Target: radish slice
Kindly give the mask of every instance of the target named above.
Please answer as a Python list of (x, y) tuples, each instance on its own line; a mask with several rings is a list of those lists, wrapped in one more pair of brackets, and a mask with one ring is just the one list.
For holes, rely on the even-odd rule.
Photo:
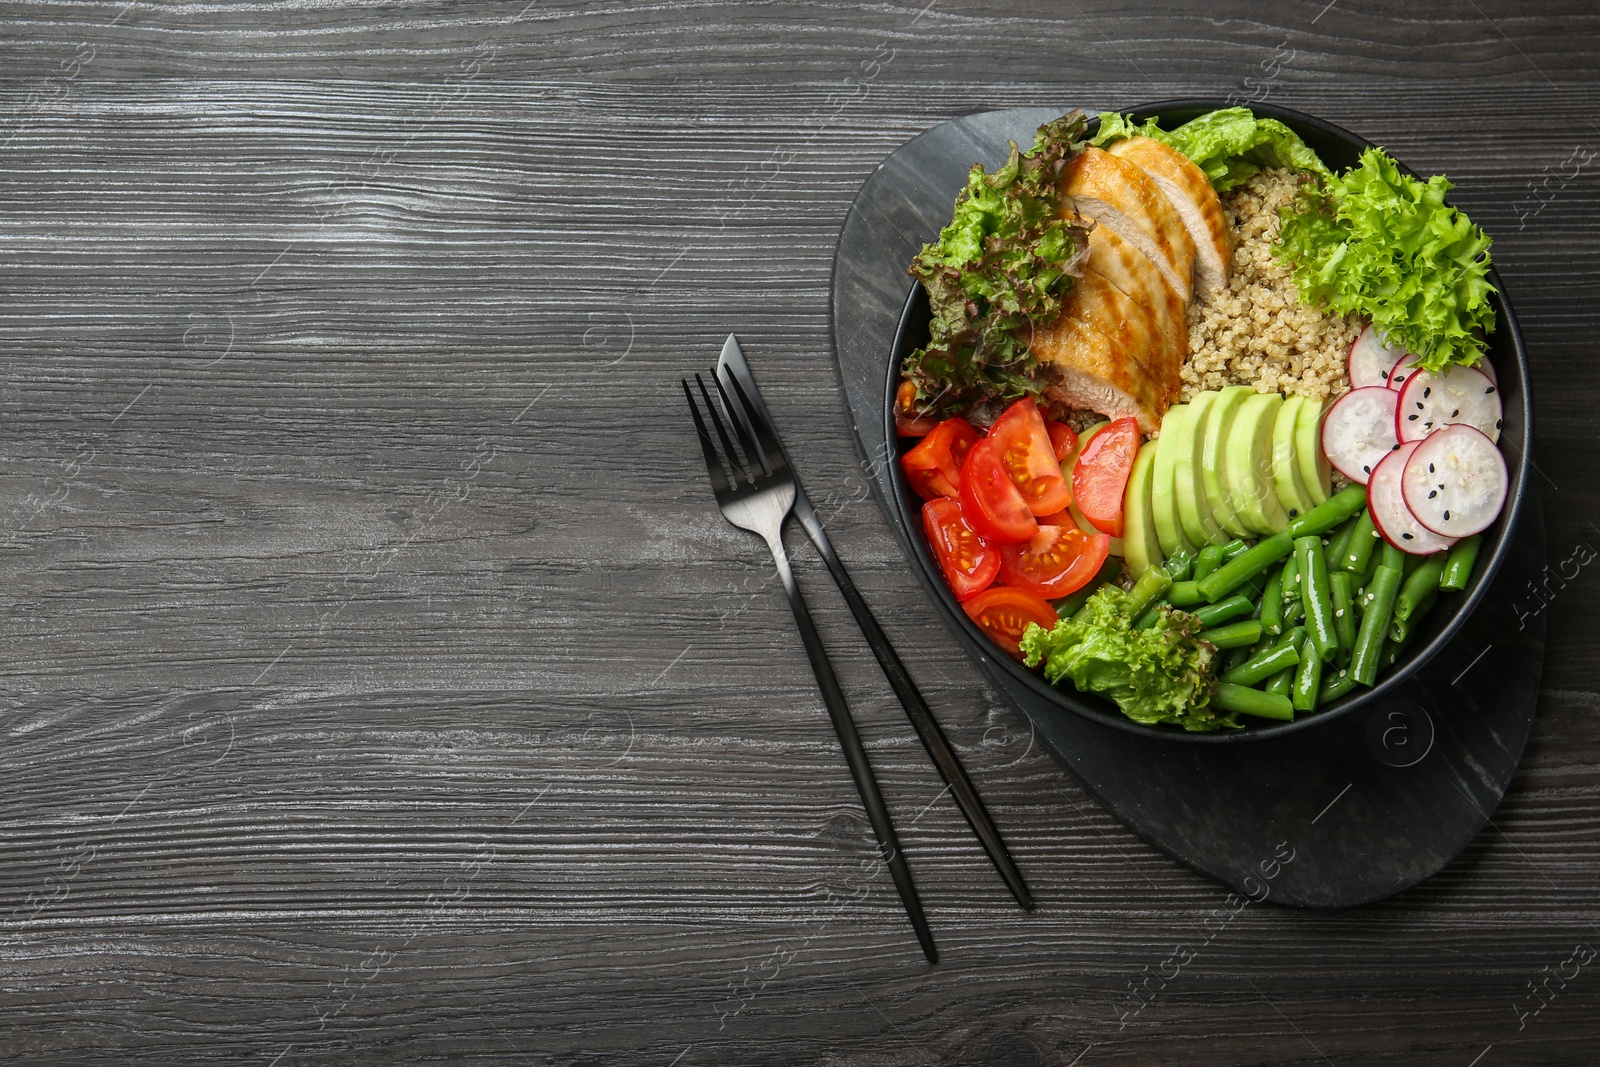
[(1453, 366), (1438, 374), (1423, 370), (1414, 372), (1399, 392), (1397, 412), (1397, 437), (1403, 442), (1420, 439), (1448, 424), (1465, 424), (1477, 428), (1495, 442), (1499, 437), (1502, 412), (1497, 386), (1478, 370)]
[(1486, 375), (1493, 384), (1498, 384), (1498, 377), (1493, 364), (1486, 354), (1479, 361), (1470, 368)]
[(1509, 487), (1508, 471), (1501, 452), (1490, 438), (1475, 427), (1461, 424), (1448, 426), (1417, 443), (1404, 468), (1402, 491), (1407, 508), (1428, 529), (1446, 537), (1457, 538), (1479, 533), (1493, 523), (1504, 505)]
[(1387, 382), (1387, 387), (1393, 390), (1399, 390), (1409, 379), (1416, 369), (1416, 365), (1421, 357), (1408, 353), (1390, 371)]
[(1368, 505), (1374, 526), (1385, 541), (1404, 552), (1412, 554), (1429, 554), (1448, 548), (1455, 542), (1455, 538), (1441, 535), (1425, 527), (1407, 506), (1402, 487), (1410, 461), (1423, 444), (1415, 441), (1401, 444), (1377, 464), (1368, 483)]
[(1391, 370), (1407, 354), (1404, 346), (1386, 346), (1377, 330), (1369, 324), (1352, 343), (1348, 355), (1348, 375), (1352, 388), (1376, 387), (1387, 386)]
[(1352, 481), (1366, 484), (1375, 465), (1398, 445), (1395, 429), (1395, 415), (1398, 392), (1377, 386), (1355, 389), (1341, 397), (1326, 414), (1322, 429), (1322, 447), (1330, 463)]

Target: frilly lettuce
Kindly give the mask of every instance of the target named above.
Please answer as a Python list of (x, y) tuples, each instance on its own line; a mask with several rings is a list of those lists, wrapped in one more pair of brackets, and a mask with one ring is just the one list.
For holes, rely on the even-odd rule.
[(1041, 391), (1035, 359), (1027, 353), (1033, 323), (1054, 321), (1086, 255), (1087, 228), (1075, 220), (1058, 218), (1057, 184), (1064, 168), (1081, 150), (1086, 117), (1077, 111), (1038, 128), (1034, 146), (1024, 154), (1013, 141), (1008, 161), (991, 175), (975, 165), (955, 205), (953, 221), (915, 259), (909, 271), (928, 289), (932, 313), (929, 345), (907, 356), (902, 373), (917, 389), (917, 407), (925, 413), (954, 414), (984, 405), (998, 406)]
[(1423, 182), (1402, 174), (1394, 160), (1378, 148), (1364, 150), (1357, 167), (1325, 182), (1322, 189), (1308, 188), (1282, 213), (1283, 223), (1276, 253), (1291, 264), (1302, 299), (1314, 306), (1325, 302), (1337, 312), (1366, 315), (1387, 340), (1421, 356), (1420, 365), (1435, 373), (1453, 362), (1470, 366), (1479, 360), (1483, 347), (1482, 335), (1494, 327), (1494, 313), (1488, 297), (1493, 290), (1487, 279), (1490, 239), (1465, 216), (1443, 202), (1452, 185), (1442, 174)]
[(1313, 173), (1324, 180), (1332, 175), (1324, 163), (1289, 127), (1274, 119), (1256, 117), (1248, 108), (1234, 107), (1206, 113), (1170, 131), (1162, 130), (1154, 117), (1143, 124), (1134, 124), (1130, 116), (1112, 113), (1101, 114), (1099, 129), (1089, 143), (1097, 147), (1132, 136), (1144, 136), (1159, 140), (1187, 156), (1205, 172), (1219, 194), (1233, 188), (1267, 167), (1288, 167)]
[(1027, 666), (1044, 665), (1045, 680), (1054, 684), (1067, 677), (1083, 693), (1097, 693), (1115, 701), (1130, 720), (1149, 725), (1171, 723), (1192, 732), (1241, 727), (1236, 713), (1220, 714), (1209, 706), (1217, 682), (1210, 666), (1216, 650), (1209, 644), (1195, 639), (1196, 625), (1188, 615), (1164, 607), (1155, 626), (1142, 630), (1134, 628), (1128, 592), (1109, 584), (1089, 598), (1079, 613), (1048, 630), (1032, 624), (1020, 639)]

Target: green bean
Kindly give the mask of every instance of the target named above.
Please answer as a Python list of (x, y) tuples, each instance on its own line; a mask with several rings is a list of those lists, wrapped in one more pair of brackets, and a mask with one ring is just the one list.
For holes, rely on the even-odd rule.
[(1447, 562), (1441, 577), (1439, 588), (1448, 592), (1464, 590), (1468, 585), (1482, 541), (1481, 535), (1473, 535), (1459, 541), (1449, 552)]
[(1316, 709), (1323, 670), (1321, 649), (1316, 645), (1314, 628), (1302, 644), (1299, 662), (1292, 685), (1292, 704), (1295, 710), (1308, 712)]
[(1330, 571), (1340, 569), (1342, 562), (1347, 554), (1350, 541), (1360, 521), (1359, 516), (1347, 520), (1334, 531), (1327, 544), (1325, 555)]
[(1284, 669), (1267, 681), (1263, 688), (1266, 692), (1286, 697), (1291, 696), (1293, 681), (1297, 671), (1294, 667)]
[(1364, 486), (1350, 485), (1335, 494), (1319, 505), (1290, 521), (1286, 532), (1293, 538), (1314, 534), (1320, 535), (1332, 529), (1362, 509), (1366, 503), (1366, 491)]
[(1306, 629), (1302, 626), (1293, 626), (1275, 640), (1270, 647), (1274, 649), (1286, 647), (1292, 647), (1298, 650), (1306, 635)]
[(1303, 601), (1306, 611), (1307, 627), (1320, 659), (1331, 660), (1338, 651), (1339, 641), (1334, 622), (1334, 610), (1321, 537), (1307, 535), (1296, 540), (1298, 571), (1302, 577)]
[(1411, 606), (1404, 618), (1400, 616), (1398, 609), (1399, 600), (1388, 630), (1389, 639), (1398, 642), (1407, 642), (1416, 628), (1423, 620), (1432, 607), (1437, 598), (1437, 591), (1430, 591), (1421, 601)]
[(1084, 586), (1064, 599), (1056, 603), (1057, 616), (1062, 619), (1069, 619), (1081, 609), (1086, 601), (1106, 583), (1116, 578), (1123, 566), (1122, 558), (1114, 556), (1108, 556), (1106, 561), (1092, 579)]
[(1408, 554), (1386, 542), (1381, 549), (1382, 556), (1380, 564), (1405, 574)]
[(1153, 628), (1161, 617), (1160, 604), (1148, 608), (1134, 623), (1134, 629), (1141, 630)]
[(1405, 553), (1404, 563), (1402, 569), (1402, 589), (1404, 584), (1404, 580), (1410, 577), (1422, 564), (1429, 557), (1422, 555), (1409, 553)]
[(1352, 653), (1350, 670), (1360, 684), (1370, 686), (1374, 684), (1379, 666), (1382, 643), (1387, 634), (1394, 601), (1400, 585), (1400, 570), (1385, 565), (1379, 567), (1369, 589), (1369, 602), (1362, 616), (1361, 623)]
[(1318, 694), (1318, 705), (1325, 705), (1346, 695), (1354, 689), (1358, 683), (1353, 671), (1349, 669), (1341, 669), (1336, 673), (1325, 677)]
[(1193, 579), (1198, 582), (1214, 572), (1221, 565), (1223, 550), (1221, 546), (1209, 545), (1200, 550), (1193, 568)]
[(1246, 663), (1256, 655), (1269, 649), (1272, 643), (1271, 636), (1264, 633), (1261, 639), (1251, 646), (1241, 646), (1235, 649), (1227, 650), (1223, 659), (1224, 667), (1224, 673)]
[(1170, 577), (1159, 567), (1150, 567), (1143, 572), (1132, 588), (1125, 610), (1130, 617), (1138, 618), (1164, 594), (1173, 583)]
[(1420, 616), (1414, 616), (1410, 628), (1397, 640), (1391, 634), (1384, 644), (1383, 651), (1380, 656), (1380, 668), (1386, 670), (1393, 667), (1417, 633), (1416, 623), (1420, 620)]
[(1422, 601), (1436, 593), (1446, 562), (1446, 553), (1440, 552), (1427, 557), (1404, 581), (1396, 600), (1394, 611), (1396, 618), (1402, 621), (1409, 618)]
[(1175, 607), (1185, 609), (1197, 606), (1205, 600), (1200, 593), (1196, 582), (1192, 580), (1173, 582), (1166, 592), (1166, 600)]
[(1214, 604), (1193, 609), (1190, 613), (1202, 627), (1211, 627), (1228, 620), (1251, 614), (1255, 608), (1254, 603), (1245, 596), (1237, 594)]
[(1279, 634), (1284, 630), (1281, 584), (1283, 567), (1276, 567), (1268, 579), (1261, 596), (1261, 610), (1259, 618), (1265, 631), (1272, 634)]
[(1347, 544), (1346, 549), (1339, 561), (1339, 568), (1354, 573), (1364, 573), (1381, 539), (1372, 520), (1370, 510), (1364, 510), (1357, 518), (1357, 523)]
[(1365, 571), (1356, 574), (1355, 589), (1363, 590), (1370, 585), (1372, 579), (1377, 569), (1382, 563), (1382, 552), (1372, 552)]
[(1299, 565), (1297, 557), (1292, 556), (1286, 561), (1281, 581), (1282, 589), (1282, 599), (1286, 605), (1291, 602), (1300, 598), (1302, 594), (1302, 586)]
[(1339, 653), (1337, 658), (1342, 662), (1347, 661), (1354, 645), (1356, 632), (1356, 615), (1353, 600), (1352, 575), (1344, 571), (1335, 571), (1329, 574), (1329, 584), (1334, 606), (1334, 626), (1339, 639)]
[(1198, 639), (1206, 641), (1221, 649), (1230, 649), (1253, 644), (1259, 639), (1262, 633), (1261, 624), (1255, 620), (1243, 620), (1204, 630), (1196, 635)]
[(1220, 555), (1221, 563), (1230, 562), (1246, 551), (1249, 546), (1244, 540), (1236, 538), (1222, 546)]
[(1292, 721), (1294, 714), (1291, 701), (1287, 697), (1229, 683), (1220, 683), (1211, 703), (1221, 710), (1286, 721)]
[(1191, 577), (1195, 554), (1187, 550), (1182, 549), (1164, 561), (1163, 567), (1174, 582), (1186, 580)]
[(1306, 617), (1306, 606), (1304, 598), (1292, 601), (1285, 610), (1285, 624), (1290, 626), (1303, 622)]
[(1253, 686), (1286, 669), (1294, 667), (1300, 661), (1300, 654), (1293, 645), (1276, 647), (1253, 657), (1244, 663), (1226, 672), (1222, 677), (1222, 681), (1238, 685)]
[(1204, 577), (1199, 586), (1207, 602), (1214, 602), (1233, 592), (1240, 586), (1290, 554), (1293, 548), (1293, 539), (1286, 534), (1280, 533), (1266, 538)]

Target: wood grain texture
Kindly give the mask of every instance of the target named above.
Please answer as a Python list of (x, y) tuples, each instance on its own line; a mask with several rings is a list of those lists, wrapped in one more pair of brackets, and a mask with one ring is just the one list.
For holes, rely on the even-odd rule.
[[(886, 153), (933, 122), (982, 108), (1238, 93), (1316, 112), (1457, 181), (1456, 199), (1490, 232), (1532, 356), (1551, 561), (1595, 540), (1600, 260), (1599, 15), (1590, 3), (978, 4), (379, 4), (336, 1), (226, 5), (9, 3), (0, 117), (0, 568), (6, 590), (0, 754), (0, 1056), (17, 1063), (969, 1064), (1582, 1064), (1592, 1062), (1600, 961), (1532, 996), (1580, 944), (1600, 948), (1600, 685), (1592, 567), (1547, 598), (1551, 641), (1542, 708), (1522, 771), (1489, 830), (1439, 876), (1387, 903), (1335, 914), (1252, 906), (1222, 924), (1224, 893), (1148, 848), (1084, 797), (969, 668), (916, 589), (856, 467), (831, 364), (827, 298), (834, 239), (856, 187)], [(756, 544), (714, 513), (674, 380), (707, 364), (735, 328), (838, 547), (978, 782), (1041, 904), (1017, 912), (947, 797), (813, 554), (795, 542), (799, 569), (903, 836), (946, 962), (925, 967), (873, 847), (781, 595)]]

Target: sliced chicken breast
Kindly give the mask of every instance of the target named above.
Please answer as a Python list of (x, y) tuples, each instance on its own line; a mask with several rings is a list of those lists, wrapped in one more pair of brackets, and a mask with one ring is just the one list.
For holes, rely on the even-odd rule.
[(1192, 290), (1195, 246), (1181, 218), (1154, 181), (1137, 165), (1096, 148), (1086, 148), (1068, 166), (1061, 176), (1062, 212), (1064, 216), (1075, 210), (1118, 234), (1150, 259), (1183, 301), (1188, 301)]
[(1110, 229), (1097, 226), (1089, 234), (1085, 267), (1108, 282), (1149, 315), (1159, 341), (1147, 352), (1135, 353), (1164, 392), (1177, 392), (1181, 368), (1187, 356), (1188, 333), (1185, 304), (1148, 257)]
[(1029, 352), (1052, 371), (1056, 383), (1046, 390), (1048, 396), (1070, 406), (1095, 411), (1112, 417), (1133, 416), (1144, 433), (1153, 432), (1178, 392), (1176, 371), (1168, 387), (1163, 374), (1153, 373), (1142, 357), (1153, 355), (1164, 360), (1165, 343), (1149, 313), (1099, 274), (1085, 269), (1059, 319), (1034, 333)]
[(1183, 222), (1196, 250), (1194, 277), (1195, 289), (1203, 296), (1226, 287), (1233, 248), (1232, 233), (1215, 190), (1203, 171), (1184, 154), (1153, 138), (1133, 137), (1115, 143), (1108, 149), (1109, 153), (1138, 167), (1152, 179)]

